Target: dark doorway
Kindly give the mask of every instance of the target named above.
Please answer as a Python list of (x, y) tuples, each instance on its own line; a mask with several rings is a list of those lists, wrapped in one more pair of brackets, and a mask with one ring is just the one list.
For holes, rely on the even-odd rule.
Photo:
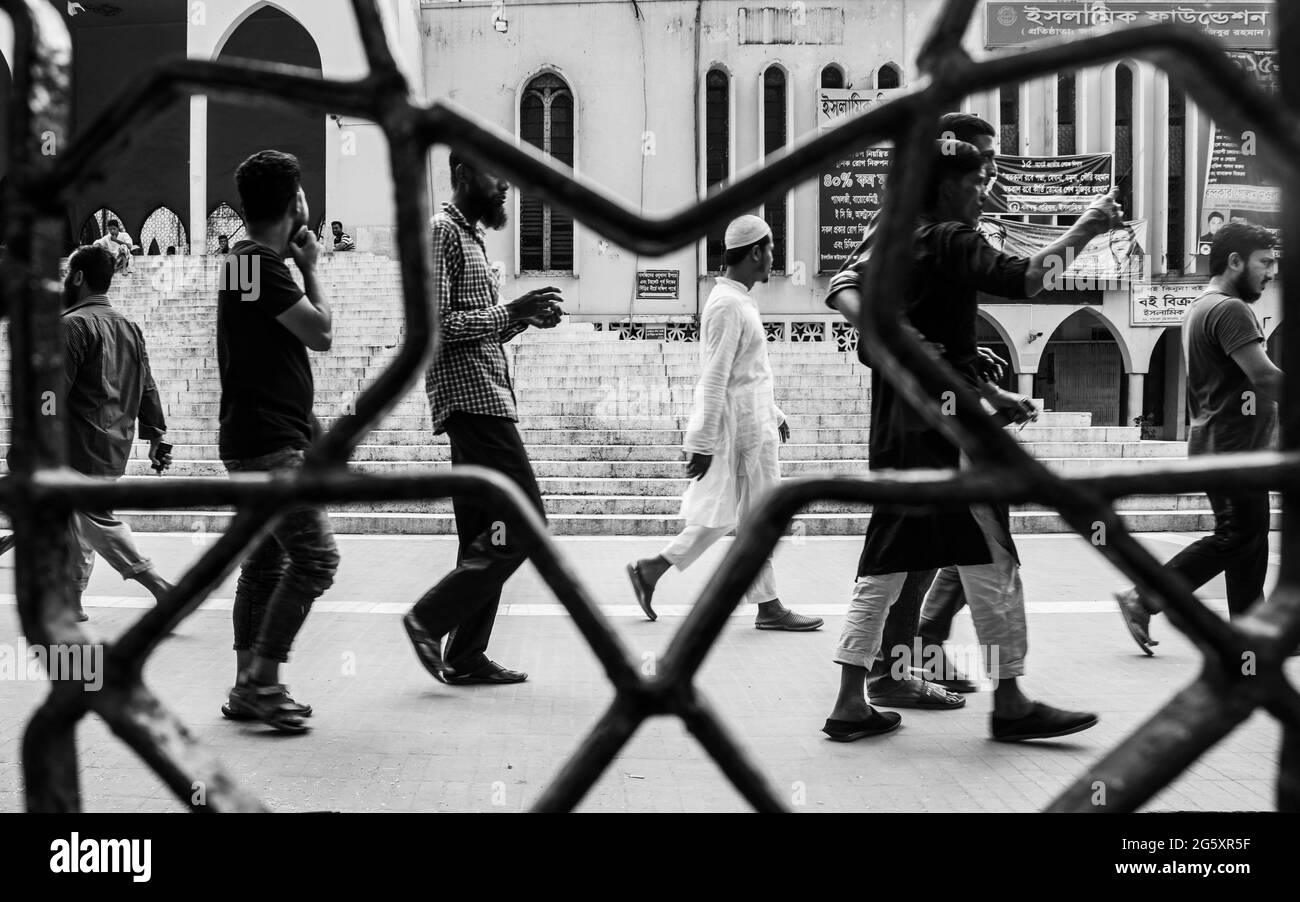
[(1079, 311), (1064, 321), (1050, 337), (1044, 350), (1034, 382), (1034, 395), (1043, 400), (1046, 410), (1073, 412), (1091, 412), (1093, 426), (1122, 425), (1121, 388), (1124, 382), (1122, 355), (1119, 346), (1107, 327), (1088, 311)]

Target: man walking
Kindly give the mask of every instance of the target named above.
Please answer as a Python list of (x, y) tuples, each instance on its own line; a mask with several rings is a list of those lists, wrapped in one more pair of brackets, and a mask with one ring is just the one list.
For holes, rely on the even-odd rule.
[[(692, 479), (681, 504), (686, 527), (659, 555), (627, 564), (627, 571), (640, 606), (650, 620), (656, 620), (651, 597), (660, 578), (673, 566), (684, 570), (709, 547), (739, 524), (762, 496), (780, 483), (778, 448), (791, 435), (786, 419), (775, 403), (766, 336), (756, 304), (749, 292), (756, 282), (768, 282), (773, 259), (771, 229), (762, 218), (747, 214), (730, 223), (724, 235), (725, 275), (718, 277), (701, 315), (700, 340), (703, 370), (695, 391), (694, 407), (683, 445), (689, 458), (687, 473)], [(800, 615), (784, 607), (777, 595), (770, 556), (745, 594), (748, 601), (757, 605), (755, 628), (768, 630), (809, 631), (822, 627), (823, 619)]]
[[(1188, 456), (1265, 450), (1273, 444), (1276, 426), (1276, 405), (1283, 383), (1283, 372), (1266, 356), (1262, 331), (1252, 308), (1276, 273), (1275, 238), (1266, 229), (1244, 222), (1229, 222), (1215, 232), (1208, 260), (1212, 277), (1206, 290), (1187, 310), (1182, 325), (1183, 348), (1187, 365), (1187, 394), (1191, 415)], [(1208, 493), (1215, 520), (1215, 532), (1188, 546), (1165, 565), (1165, 570), (1178, 574), (1194, 591), (1222, 572), (1225, 576), (1230, 617), (1242, 615), (1262, 597), (1268, 562), (1268, 534), (1270, 527), (1270, 497), (1266, 489)], [(1116, 596), (1130, 635), (1149, 657), (1156, 642), (1149, 636), (1149, 619), (1160, 607), (1133, 587)]]
[[(834, 741), (850, 741), (896, 729), (900, 715), (875, 711), (863, 696), (864, 680), (880, 652), (885, 618), (910, 572), (957, 564), (991, 677), (997, 681), (989, 730), (996, 741), (1017, 741), (1066, 735), (1095, 726), (1095, 714), (1063, 711), (1025, 697), (1017, 682), (1024, 672), (1027, 640), (1019, 566), (1005, 521), (991, 504), (964, 506), (935, 505), (922, 509), (896, 505), (874, 505), (849, 609), (834, 660), (841, 665), (840, 691), (823, 731)], [(927, 190), (912, 248), (912, 276), (902, 305), (908, 324), (937, 347), (948, 364), (994, 408), (1018, 419), (1031, 413), (1026, 401), (985, 380), (975, 341), (978, 291), (1010, 298), (1030, 297), (1043, 290), (1049, 265), (1108, 229), (1120, 213), (1111, 196), (1099, 197), (1062, 238), (1029, 260), (996, 252), (976, 231), (987, 177), (985, 159), (976, 146), (953, 140), (936, 142), (932, 163), (935, 174)], [(953, 469), (959, 465), (959, 451), (900, 397), (877, 369), (873, 370), (870, 469)], [(858, 289), (864, 266), (839, 275), (832, 285), (834, 305), (852, 322), (858, 322), (862, 299)]]
[[(300, 468), (320, 426), (313, 415), (314, 381), (307, 350), (326, 352), (332, 345), (332, 318), (327, 298), (314, 273), (320, 250), (314, 235), (307, 227), (308, 211), (297, 157), (273, 149), (251, 155), (237, 169), (235, 179), (247, 225), (247, 237), (237, 242), (223, 264), (221, 288), (218, 295), (218, 355), (221, 384), (219, 451), (228, 472), (288, 473)], [(243, 562), (234, 600), (233, 625), (238, 677), (222, 713), (234, 720), (256, 719), (285, 732), (304, 732), (311, 707), (294, 701), (280, 680), (279, 666), (284, 662), (314, 600), (331, 586), (340, 559), (325, 510), (300, 504), (287, 510), (269, 535)], [(285, 263), (286, 254), (295, 260), (305, 287), (298, 287)]]
[[(507, 304), (500, 304), (497, 279), (487, 260), (483, 227), (505, 228), (508, 183), (467, 163), (452, 152), (449, 158), (453, 199), (432, 219), (434, 293), (442, 330), (442, 345), (425, 378), (434, 434), (448, 434), (453, 466), (474, 465), (494, 469), (516, 483), (544, 518), (544, 507), (532, 467), (517, 428), (516, 399), (503, 345), (530, 326), (553, 328), (562, 318), (560, 290), (548, 287), (534, 290)], [(527, 679), (527, 674), (504, 667), (486, 656), (503, 585), (528, 556), (512, 523), (473, 500), (456, 497), (453, 502), (459, 545), (456, 568), (423, 595), (402, 621), (422, 665), (439, 681), (454, 685), (519, 683)]]
[[(67, 429), (69, 467), (84, 475), (117, 479), (124, 475), (139, 421), (140, 437), (150, 442), (150, 460), (159, 471), (171, 465), (171, 455), (160, 450), (167, 425), (149, 364), (144, 337), (138, 325), (110, 305), (107, 295), (114, 275), (114, 258), (106, 248), (93, 245), (80, 247), (72, 255), (64, 285), (64, 374), (55, 402), (62, 405)], [(81, 510), (72, 516), (71, 538), (79, 550), (74, 555), (74, 577), (77, 588), (77, 620), (87, 620), (81, 602), (92, 573), (96, 552), (124, 578), (139, 581), (159, 600), (172, 588), (136, 548), (130, 529), (109, 510)]]

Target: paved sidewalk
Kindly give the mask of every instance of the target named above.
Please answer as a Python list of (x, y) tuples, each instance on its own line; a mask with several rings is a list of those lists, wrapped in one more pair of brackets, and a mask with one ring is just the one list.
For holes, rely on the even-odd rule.
[[(509, 585), (490, 651), (498, 661), (531, 673), (529, 682), (517, 686), (455, 688), (436, 683), (420, 668), (401, 628), (399, 615), (453, 563), (455, 543), (440, 537), (340, 537), (343, 562), (337, 582), (308, 620), (285, 676), (297, 697), (316, 706), (312, 733), (297, 737), (270, 736), (264, 727), (227, 723), (217, 711), (234, 677), (228, 614), (233, 578), (156, 653), (145, 672), (148, 683), (246, 787), (274, 809), (289, 811), (518, 811), (528, 809), (610, 702), (612, 694), (594, 657), (530, 566)], [(736, 612), (696, 683), (796, 811), (1031, 811), (1045, 805), (1198, 672), (1199, 655), (1162, 617), (1154, 621), (1158, 655), (1145, 659), (1127, 635), (1109, 597), (1124, 581), (1083, 539), (1066, 536), (1019, 537), (1030, 610), (1031, 653), (1025, 687), (1034, 697), (1102, 715), (1099, 727), (1058, 741), (1005, 745), (987, 741), (988, 691), (975, 694), (961, 712), (903, 712), (904, 727), (893, 734), (849, 744), (828, 743), (819, 731), (835, 696), (839, 670), (830, 662), (860, 548), (858, 539), (783, 541), (776, 559), (778, 586), (792, 608), (826, 615), (826, 628), (814, 634), (775, 634), (753, 630), (750, 610)], [(748, 808), (695, 741), (671, 718), (644, 725), (582, 803), (583, 811), (736, 811)], [(645, 622), (632, 600), (622, 567), (627, 560), (659, 551), (661, 539), (558, 539), (636, 659), (651, 662), (681, 623), (681, 615), (721, 557), (726, 544), (712, 550), (685, 574), (669, 573), (657, 594), (660, 621)], [(1272, 810), (1280, 733), (1269, 715), (1252, 718), (1150, 803), (1147, 810)], [(91, 811), (177, 811), (183, 808), (127, 748), (92, 716), (79, 729), (84, 805)], [(19, 745), (25, 720), (46, 689), (41, 682), (0, 680), (0, 811), (22, 810)], [(88, 592), (89, 629), (110, 640), (152, 602), (136, 583), (125, 583), (100, 562)], [(212, 537), (140, 535), (140, 543), (169, 577), (195, 558)], [(0, 560), (0, 655), (21, 645), (12, 597), (12, 555)], [(1193, 537), (1150, 533), (1140, 538), (1163, 561)], [(953, 641), (958, 654), (976, 639), (964, 613)], [(1226, 611), (1220, 579), (1202, 592), (1218, 612)]]

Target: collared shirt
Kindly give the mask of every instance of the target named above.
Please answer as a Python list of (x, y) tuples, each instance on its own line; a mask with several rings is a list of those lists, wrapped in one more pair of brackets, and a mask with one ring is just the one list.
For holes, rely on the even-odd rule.
[(501, 345), (527, 328), (527, 323), (511, 323), (508, 309), (499, 303), (498, 277), (489, 265), (481, 227), (472, 227), (461, 211), (450, 203), (432, 219), (433, 285), (442, 331), (440, 350), (426, 373), (426, 388), (434, 434), (442, 434), (447, 417), (456, 411), (503, 417), (517, 422), (515, 398), (505, 353)]
[(120, 477), (124, 474), (135, 436), (135, 422), (139, 420), (141, 439), (160, 439), (167, 429), (158, 391), (151, 373), (143, 335), (138, 325), (110, 305), (105, 295), (92, 295), (63, 313), (65, 357), (64, 382), (59, 396), (64, 408), (68, 440), (68, 464), (84, 475)]

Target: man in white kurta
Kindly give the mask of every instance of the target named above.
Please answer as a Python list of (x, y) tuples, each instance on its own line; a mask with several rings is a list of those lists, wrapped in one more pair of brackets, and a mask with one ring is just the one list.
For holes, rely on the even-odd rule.
[[(685, 569), (716, 541), (738, 526), (757, 501), (780, 482), (778, 447), (790, 434), (784, 415), (776, 405), (765, 333), (756, 303), (749, 292), (755, 282), (768, 280), (772, 263), (772, 236), (766, 222), (757, 216), (744, 216), (731, 223), (724, 236), (726, 275), (719, 277), (702, 311), (700, 336), (702, 369), (683, 446), (689, 458), (687, 472), (693, 479), (683, 498), (682, 515), (687, 527), (657, 556), (633, 562), (626, 567), (639, 603), (649, 619), (657, 619), (650, 602), (657, 582), (670, 567)], [(755, 625), (759, 629), (807, 631), (821, 627), (823, 620), (798, 614), (784, 607), (778, 598), (770, 556), (745, 595), (748, 601), (758, 606)]]

